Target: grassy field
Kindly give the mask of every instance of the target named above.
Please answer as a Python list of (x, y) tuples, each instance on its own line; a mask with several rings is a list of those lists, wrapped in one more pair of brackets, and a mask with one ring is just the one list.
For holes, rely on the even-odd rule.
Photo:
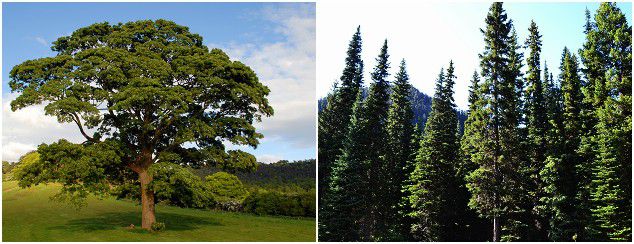
[[(49, 201), (49, 197), (58, 191), (58, 187), (50, 185), (23, 189), (19, 188), (16, 182), (3, 182), (2, 205), (2, 241), (315, 241), (315, 219), (310, 218), (261, 217), (248, 214), (204, 210), (186, 209), (168, 206), (157, 206), (157, 220), (165, 223), (167, 229), (162, 232), (147, 232), (139, 228), (140, 224), (140, 206), (131, 202), (116, 200), (112, 198), (102, 200), (90, 198), (86, 207), (78, 210), (66, 204)], [(126, 228), (133, 223), (137, 228), (133, 229)]]

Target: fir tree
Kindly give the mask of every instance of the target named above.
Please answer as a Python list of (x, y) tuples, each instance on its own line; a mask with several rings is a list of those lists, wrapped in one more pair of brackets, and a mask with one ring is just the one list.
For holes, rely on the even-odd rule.
[(368, 131), (364, 136), (368, 137), (366, 148), (363, 149), (367, 155), (368, 163), (368, 179), (371, 189), (366, 203), (368, 207), (367, 219), (363, 226), (363, 236), (364, 240), (385, 240), (389, 235), (387, 219), (384, 214), (389, 213), (390, 203), (385, 196), (387, 185), (389, 182), (384, 171), (386, 162), (387, 150), (386, 142), (388, 138), (386, 129), (389, 106), (389, 94), (390, 84), (388, 80), (389, 59), (387, 40), (385, 40), (379, 55), (376, 60), (377, 64), (371, 74), (373, 82), (370, 86), (368, 96), (365, 103), (364, 117), (367, 121)]
[(412, 184), (409, 189), (410, 194), (410, 201), (413, 211), (410, 215), (415, 219), (412, 231), (416, 239), (426, 241), (446, 241), (459, 240), (460, 236), (456, 234), (459, 229), (458, 222), (460, 216), (459, 207), (456, 202), (460, 181), (456, 177), (455, 168), (457, 168), (458, 158), (457, 152), (459, 148), (457, 136), (458, 135), (457, 118), (453, 96), (453, 88), (455, 81), (453, 62), (451, 61), (445, 77), (442, 69), (436, 83), (436, 92), (432, 104), (432, 111), (425, 128), (425, 132), (416, 161), (416, 168), (409, 178)]
[[(531, 201), (531, 206), (538, 206), (540, 198), (544, 195), (539, 173), (543, 166), (546, 155), (547, 146), (546, 143), (546, 132), (548, 128), (547, 114), (544, 113), (546, 105), (544, 98), (544, 93), (543, 84), (541, 78), (541, 67), (540, 63), (541, 47), (541, 36), (535, 22), (532, 20), (529, 29), (529, 36), (525, 43), (526, 47), (530, 50), (527, 60), (527, 64), (528, 68), (526, 81), (527, 85), (525, 96), (525, 108), (527, 136), (526, 145), (528, 169), (526, 173), (530, 178), (527, 183)], [(545, 219), (541, 218), (535, 207), (531, 211), (532, 217), (531, 222), (534, 223), (534, 233), (530, 235), (532, 239), (538, 241), (546, 239)]]
[[(319, 113), (319, 123), (318, 127), (319, 139), (319, 147), (318, 151), (319, 159), (319, 185), (324, 186), (329, 185), (330, 173), (333, 164), (340, 154), (347, 134), (348, 126), (352, 112), (352, 106), (361, 87), (363, 82), (363, 62), (361, 59), (361, 40), (360, 27), (358, 27), (349, 44), (346, 60), (345, 61), (346, 65), (340, 80), (340, 85), (335, 87), (327, 99), (328, 101), (327, 106), (323, 111)], [(326, 187), (320, 187), (319, 195), (324, 195)], [(328, 210), (321, 208), (320, 213)], [(320, 199), (320, 206), (322, 202)]]
[(416, 147), (413, 142), (415, 125), (412, 124), (414, 115), (411, 107), (411, 103), (408, 98), (411, 87), (406, 69), (405, 60), (402, 60), (392, 89), (391, 98), (391, 103), (389, 109), (387, 123), (388, 145), (386, 162), (384, 171), (387, 177), (386, 193), (389, 197), (390, 205), (389, 211), (386, 215), (387, 221), (387, 225), (390, 229), (387, 239), (392, 241), (399, 240), (409, 240), (409, 222), (404, 220), (401, 216), (405, 213), (409, 212), (406, 205), (401, 205), (401, 199), (406, 196), (402, 191), (402, 187), (405, 183), (407, 177), (411, 172), (409, 166), (413, 160), (413, 157)]
[(576, 151), (580, 140), (580, 134), (579, 132), (581, 124), (580, 117), (581, 94), (577, 60), (574, 54), (570, 53), (567, 48), (564, 48), (561, 61), (559, 81), (561, 85), (561, 89), (560, 93), (563, 98), (560, 119), (562, 121), (556, 132), (558, 134), (556, 140), (560, 143), (557, 148), (557, 153), (548, 156), (546, 168), (542, 171), (542, 176), (546, 184), (547, 196), (542, 198), (549, 212), (550, 226), (548, 235), (551, 241), (572, 241), (576, 239), (575, 235), (579, 232), (578, 222), (576, 220), (576, 203), (575, 199), (577, 192), (577, 178), (575, 170), (576, 165), (579, 161)]
[[(632, 125), (631, 108), (631, 73), (632, 69), (631, 38), (631, 28), (627, 22), (625, 15), (618, 9), (614, 3), (602, 3), (595, 16), (595, 23), (589, 30), (587, 34), (588, 45), (584, 45), (581, 55), (586, 55), (583, 60), (589, 64), (586, 69), (588, 79), (597, 78), (590, 82), (594, 87), (594, 97), (592, 101), (599, 104), (593, 114), (596, 119), (596, 133), (590, 138), (597, 146), (591, 172), (593, 177), (590, 186), (591, 201), (590, 203), (592, 216), (589, 228), (593, 237), (599, 240), (631, 241), (631, 187), (632, 183), (631, 166), (632, 155), (631, 146)], [(592, 66), (596, 60), (602, 65)], [(599, 74), (595, 78), (593, 74)]]
[(367, 176), (368, 167), (367, 162), (367, 154), (365, 150), (368, 143), (367, 131), (367, 122), (364, 118), (364, 106), (362, 93), (360, 90), (357, 95), (356, 101), (353, 106), (353, 113), (351, 117), (348, 133), (344, 142), (342, 153), (333, 166), (330, 182), (327, 189), (325, 197), (325, 201), (327, 211), (320, 215), (321, 220), (319, 241), (359, 241), (362, 237), (361, 228), (362, 221), (367, 213), (367, 207), (365, 204), (369, 195)]
[(468, 209), (469, 202), (472, 197), (471, 193), (467, 190), (467, 176), (478, 168), (478, 165), (473, 162), (472, 157), (477, 157), (478, 153), (477, 146), (482, 145), (483, 137), (486, 133), (485, 131), (486, 117), (487, 112), (484, 108), (486, 101), (484, 97), (487, 88), (481, 85), (479, 75), (474, 71), (471, 82), (468, 99), (469, 105), (467, 113), (467, 118), (464, 124), (464, 132), (461, 138), (460, 145), (460, 163), (456, 170), (456, 176), (461, 183), (457, 201), (459, 209), (463, 209), (462, 220), (462, 226), (463, 230), (461, 232), (466, 241), (483, 241), (491, 238), (487, 221), (479, 217), (476, 211), (472, 209)]
[(468, 187), (472, 195), (470, 206), (477, 210), (481, 215), (492, 220), (493, 224), (493, 241), (523, 239), (527, 234), (525, 224), (521, 220), (526, 218), (526, 211), (523, 205), (527, 200), (523, 184), (526, 179), (523, 175), (522, 162), (520, 150), (519, 123), (518, 87), (522, 87), (520, 84), (521, 74), (518, 69), (521, 65), (521, 57), (517, 51), (515, 36), (511, 34), (512, 24), (502, 7), (502, 3), (493, 3), (486, 18), (486, 29), (482, 31), (485, 41), (485, 51), (480, 55), (482, 72), (484, 80), (486, 103), (484, 110), (484, 117), (489, 117), (483, 126), (487, 129), (477, 137), (490, 139), (480, 140), (476, 146), (476, 152), (471, 155), (471, 160), (479, 167), (467, 177)]

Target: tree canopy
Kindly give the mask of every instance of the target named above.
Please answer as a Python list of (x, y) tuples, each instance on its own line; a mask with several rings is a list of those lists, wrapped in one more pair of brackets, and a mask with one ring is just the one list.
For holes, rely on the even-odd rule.
[(41, 159), (31, 178), (23, 180), (23, 186), (53, 181), (63, 183), (63, 192), (75, 198), (82, 198), (89, 193), (100, 194), (111, 185), (138, 178), (141, 184), (143, 208), (143, 227), (148, 228), (154, 221), (154, 193), (146, 187), (153, 179), (148, 170), (152, 164), (165, 162), (196, 167), (217, 166), (227, 170), (253, 170), (256, 164), (255, 157), (241, 150), (226, 150), (226, 143), (256, 147), (263, 135), (257, 132), (252, 124), (274, 113), (266, 98), (270, 90), (261, 83), (253, 70), (239, 61), (233, 61), (220, 49), (210, 49), (203, 45), (203, 37), (171, 21), (161, 20), (147, 20), (116, 24), (98, 23), (78, 29), (68, 36), (58, 38), (51, 48), (57, 55), (26, 61), (12, 68), (10, 75), (9, 88), (20, 95), (10, 104), (13, 111), (37, 104), (45, 104), (45, 115), (54, 116), (61, 123), (75, 123), (86, 141), (78, 145), (64, 140), (48, 145), (41, 145), (38, 149)]

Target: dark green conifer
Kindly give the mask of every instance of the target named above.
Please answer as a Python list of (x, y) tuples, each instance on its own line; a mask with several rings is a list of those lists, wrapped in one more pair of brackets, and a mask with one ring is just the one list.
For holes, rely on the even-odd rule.
[(353, 113), (351, 117), (348, 133), (345, 138), (341, 155), (334, 163), (331, 176), (330, 183), (324, 196), (324, 208), (329, 210), (320, 214), (320, 218), (319, 237), (320, 241), (358, 241), (362, 240), (362, 222), (367, 214), (367, 207), (365, 204), (369, 193), (367, 177), (368, 166), (367, 155), (365, 148), (368, 144), (367, 129), (367, 122), (364, 118), (364, 106), (362, 92), (359, 90), (356, 101), (353, 106)]
[(493, 241), (522, 239), (527, 236), (526, 225), (522, 220), (526, 218), (526, 212), (524, 204), (528, 199), (523, 185), (526, 179), (523, 175), (526, 170), (522, 168), (519, 126), (520, 115), (519, 111), (520, 105), (518, 88), (522, 87), (519, 69), (521, 65), (521, 56), (517, 51), (516, 37), (511, 32), (513, 23), (507, 17), (501, 3), (493, 3), (490, 8), (486, 20), (486, 27), (483, 31), (485, 43), (485, 51), (480, 55), (482, 74), (484, 81), (486, 102), (483, 109), (484, 117), (490, 118), (484, 121), (482, 135), (476, 135), (481, 139), (475, 147), (476, 151), (471, 155), (471, 159), (478, 167), (475, 171), (471, 172), (467, 178), (467, 185), (472, 195), (470, 206), (477, 210), (481, 215), (491, 220), (493, 224)]
[[(594, 88), (593, 98), (594, 112), (588, 113), (596, 119), (596, 133), (587, 135), (589, 138), (582, 142), (581, 150), (591, 148), (595, 142), (591, 172), (592, 180), (589, 184), (591, 200), (589, 204), (592, 218), (589, 223), (587, 236), (595, 240), (631, 241), (631, 220), (632, 152), (631, 138), (632, 134), (631, 100), (632, 56), (631, 27), (628, 23), (626, 17), (614, 3), (602, 3), (597, 11), (592, 27), (588, 28), (587, 41), (581, 53), (589, 86)], [(588, 173), (586, 168), (582, 173)]]
[(405, 60), (402, 60), (392, 90), (387, 122), (388, 145), (386, 161), (384, 171), (386, 175), (387, 179), (386, 191), (390, 207), (389, 211), (386, 215), (389, 232), (386, 239), (393, 241), (399, 240), (404, 241), (409, 240), (409, 224), (411, 223), (401, 216), (409, 211), (407, 205), (402, 205), (401, 201), (407, 195), (403, 193), (402, 188), (411, 172), (410, 165), (414, 159), (413, 155), (417, 146), (413, 143), (415, 126), (412, 122), (414, 116), (409, 98), (409, 95), (411, 87), (406, 69)]
[(531, 240), (538, 241), (542, 241), (546, 239), (546, 225), (547, 220), (539, 215), (537, 207), (541, 199), (544, 195), (543, 188), (543, 184), (539, 177), (539, 173), (543, 166), (546, 156), (547, 145), (546, 136), (546, 132), (548, 128), (548, 122), (547, 113), (545, 113), (546, 104), (544, 98), (544, 88), (541, 76), (541, 36), (535, 22), (533, 20), (529, 28), (529, 36), (525, 43), (526, 47), (530, 50), (527, 59), (527, 66), (528, 68), (526, 82), (525, 105), (524, 110), (527, 135), (524, 145), (527, 153), (527, 170), (526, 175), (529, 176), (527, 183), (530, 199), (530, 206), (531, 224), (532, 233), (530, 234)]
[(441, 69), (436, 85), (436, 91), (432, 104), (432, 111), (425, 127), (425, 131), (419, 152), (416, 159), (416, 168), (409, 178), (412, 184), (409, 188), (410, 196), (410, 201), (413, 211), (410, 215), (416, 220), (411, 230), (417, 240), (428, 241), (453, 241), (462, 239), (457, 233), (460, 229), (459, 219), (461, 213), (457, 204), (458, 195), (461, 180), (457, 179), (455, 171), (458, 166), (459, 158), (456, 152), (459, 150), (457, 118), (453, 96), (453, 88), (455, 81), (453, 62), (450, 62), (446, 77)]
[(364, 240), (385, 240), (389, 235), (389, 227), (385, 216), (391, 207), (390, 202), (386, 196), (389, 181), (384, 171), (386, 163), (387, 150), (387, 146), (386, 142), (388, 138), (386, 127), (389, 107), (389, 96), (390, 84), (388, 80), (389, 59), (387, 40), (385, 40), (379, 55), (376, 59), (377, 63), (371, 75), (373, 81), (369, 88), (369, 93), (365, 103), (364, 117), (367, 121), (368, 131), (364, 136), (368, 137), (366, 146), (363, 150), (367, 154), (368, 164), (368, 181), (371, 188), (366, 202), (368, 209), (362, 232)]
[[(361, 47), (362, 43), (360, 31), (360, 27), (358, 27), (349, 44), (346, 60), (345, 61), (346, 65), (341, 76), (339, 85), (334, 87), (333, 92), (327, 96), (327, 107), (319, 113), (319, 123), (318, 127), (319, 141), (319, 147), (318, 151), (319, 159), (319, 185), (325, 186), (329, 185), (330, 173), (333, 164), (340, 154), (347, 134), (348, 126), (352, 112), (352, 108), (358, 92), (362, 85), (363, 81), (363, 62), (361, 58)], [(324, 195), (326, 187), (319, 187), (319, 195)], [(320, 213), (327, 211), (327, 209), (320, 209)], [(320, 206), (323, 203), (320, 198)]]

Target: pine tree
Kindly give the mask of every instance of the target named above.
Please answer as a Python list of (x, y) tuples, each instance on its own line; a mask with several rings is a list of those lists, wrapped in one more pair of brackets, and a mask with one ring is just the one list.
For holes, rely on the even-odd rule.
[[(544, 93), (543, 84), (541, 78), (540, 56), (541, 52), (541, 36), (535, 22), (532, 20), (529, 29), (529, 36), (525, 43), (526, 47), (530, 50), (527, 60), (527, 64), (528, 68), (526, 81), (527, 85), (525, 96), (525, 105), (524, 112), (526, 116), (526, 126), (527, 132), (525, 148), (527, 152), (528, 170), (526, 173), (530, 178), (527, 183), (531, 201), (530, 200), (531, 207), (539, 205), (539, 201), (543, 196), (543, 184), (540, 179), (539, 173), (543, 166), (546, 156), (546, 132), (548, 128), (547, 114), (544, 113), (546, 105), (544, 98)], [(540, 217), (536, 208), (532, 208), (530, 212), (532, 216), (531, 221), (534, 225), (533, 227), (534, 233), (530, 235), (532, 240), (538, 241), (545, 240), (546, 236), (545, 219)]]
[(367, 121), (368, 130), (365, 136), (369, 137), (367, 147), (363, 149), (366, 153), (369, 167), (367, 172), (369, 185), (371, 188), (366, 204), (368, 205), (367, 221), (363, 226), (364, 240), (384, 240), (389, 237), (389, 228), (385, 214), (389, 212), (390, 204), (386, 197), (386, 189), (389, 182), (384, 171), (386, 162), (387, 150), (386, 142), (388, 138), (386, 129), (389, 106), (389, 94), (390, 84), (388, 80), (389, 59), (387, 40), (385, 40), (379, 55), (376, 59), (377, 63), (371, 75), (373, 82), (370, 86), (368, 96), (365, 103), (364, 117)]
[(596, 232), (590, 228), (591, 220), (591, 192), (592, 166), (595, 160), (597, 144), (594, 139), (597, 134), (596, 126), (598, 121), (595, 111), (598, 107), (602, 106), (605, 96), (602, 91), (605, 83), (603, 76), (605, 69), (604, 65), (608, 54), (606, 52), (596, 26), (592, 21), (590, 12), (587, 8), (585, 12), (586, 23), (583, 30), (586, 35), (586, 40), (579, 52), (581, 61), (584, 67), (582, 71), (584, 75), (585, 82), (582, 88), (583, 100), (581, 113), (582, 119), (582, 135), (580, 145), (578, 151), (581, 160), (576, 169), (578, 189), (576, 198), (578, 206), (577, 207), (578, 221), (580, 228), (577, 239), (583, 241), (595, 240)]
[(467, 118), (464, 124), (464, 132), (461, 138), (460, 145), (460, 163), (456, 170), (456, 176), (460, 181), (460, 192), (457, 200), (459, 208), (463, 210), (462, 218), (463, 228), (462, 235), (465, 241), (483, 241), (491, 239), (489, 231), (488, 222), (478, 216), (477, 212), (468, 208), (469, 200), (473, 197), (467, 188), (467, 176), (479, 167), (472, 159), (478, 154), (478, 147), (485, 138), (481, 137), (485, 135), (486, 113), (484, 109), (487, 100), (484, 97), (486, 87), (481, 86), (478, 72), (474, 71), (471, 82), (468, 99), (469, 105), (467, 113)]
[[(631, 188), (632, 184), (631, 165), (632, 156), (631, 151), (632, 120), (631, 113), (631, 85), (632, 57), (631, 28), (627, 22), (625, 15), (618, 9), (614, 3), (602, 3), (595, 16), (595, 23), (588, 29), (587, 42), (582, 51), (582, 61), (589, 64), (585, 69), (586, 76), (594, 89), (594, 97), (591, 101), (599, 104), (593, 114), (596, 119), (596, 133), (590, 138), (597, 146), (591, 172), (592, 180), (590, 184), (591, 210), (592, 216), (589, 228), (593, 237), (599, 240), (631, 241)], [(598, 61), (601, 66), (593, 65)]]
[[(319, 139), (319, 147), (318, 151), (319, 159), (319, 186), (325, 186), (329, 185), (330, 173), (333, 164), (340, 154), (347, 134), (348, 126), (352, 112), (352, 104), (354, 104), (357, 94), (363, 83), (363, 62), (361, 59), (361, 40), (360, 27), (358, 27), (349, 44), (346, 60), (345, 61), (346, 65), (340, 80), (340, 85), (335, 87), (332, 92), (328, 97), (327, 107), (319, 114), (319, 123), (318, 127)], [(319, 187), (319, 195), (323, 196), (325, 192), (326, 187)], [(318, 212), (322, 213), (328, 210), (323, 208)], [(320, 205), (323, 204), (320, 197)]]
[(581, 121), (580, 117), (581, 99), (581, 84), (578, 72), (578, 64), (575, 55), (570, 53), (568, 49), (564, 48), (561, 62), (559, 79), (561, 88), (562, 108), (559, 115), (561, 122), (556, 132), (558, 142), (556, 154), (548, 155), (546, 168), (542, 172), (548, 195), (542, 198), (549, 213), (549, 239), (555, 241), (573, 241), (580, 229), (576, 217), (576, 202), (577, 186), (576, 165), (579, 161), (576, 150), (579, 146)]
[(409, 221), (401, 217), (405, 213), (409, 212), (407, 206), (401, 204), (401, 200), (406, 196), (402, 191), (402, 187), (407, 179), (407, 176), (411, 173), (409, 166), (413, 160), (413, 157), (416, 147), (413, 142), (415, 125), (412, 124), (414, 115), (408, 98), (411, 87), (406, 69), (405, 60), (402, 60), (392, 90), (387, 122), (388, 145), (386, 161), (384, 171), (387, 177), (386, 193), (388, 197), (390, 209), (386, 216), (389, 229), (389, 233), (386, 239), (391, 241), (402, 240), (402, 241), (409, 240)]
[(456, 153), (459, 149), (458, 138), (457, 116), (453, 96), (453, 88), (455, 81), (453, 62), (450, 62), (446, 77), (441, 69), (436, 84), (436, 91), (432, 104), (432, 110), (425, 127), (425, 132), (416, 161), (416, 168), (409, 178), (412, 184), (409, 188), (410, 196), (410, 201), (413, 211), (410, 215), (415, 219), (412, 231), (416, 239), (426, 241), (446, 241), (459, 240), (461, 236), (455, 234), (459, 229), (458, 222), (460, 211), (456, 201), (460, 182), (456, 177), (455, 169), (458, 165), (458, 157)]
[(470, 206), (477, 210), (481, 215), (492, 220), (493, 224), (493, 241), (523, 239), (527, 234), (525, 224), (521, 220), (526, 218), (526, 211), (523, 205), (527, 200), (523, 184), (526, 179), (523, 174), (521, 154), (520, 150), (519, 123), (520, 116), (519, 109), (518, 87), (522, 87), (519, 69), (521, 65), (521, 56), (517, 51), (516, 37), (511, 33), (512, 24), (502, 7), (502, 3), (493, 3), (486, 18), (486, 29), (482, 31), (485, 41), (485, 51), (480, 55), (482, 72), (484, 80), (486, 103), (484, 110), (484, 117), (490, 117), (485, 120), (483, 135), (477, 135), (483, 139), (475, 146), (476, 152), (471, 155), (471, 160), (479, 167), (467, 177), (468, 187), (472, 195)]
[(319, 237), (320, 241), (360, 241), (363, 236), (361, 223), (367, 213), (367, 207), (365, 203), (368, 197), (369, 191), (368, 187), (367, 174), (368, 169), (366, 147), (369, 144), (367, 135), (368, 129), (367, 122), (364, 118), (364, 103), (361, 89), (357, 94), (356, 101), (353, 106), (353, 113), (351, 117), (348, 133), (345, 139), (341, 155), (334, 163), (331, 176), (330, 183), (324, 196), (327, 211), (320, 215), (320, 219)]

